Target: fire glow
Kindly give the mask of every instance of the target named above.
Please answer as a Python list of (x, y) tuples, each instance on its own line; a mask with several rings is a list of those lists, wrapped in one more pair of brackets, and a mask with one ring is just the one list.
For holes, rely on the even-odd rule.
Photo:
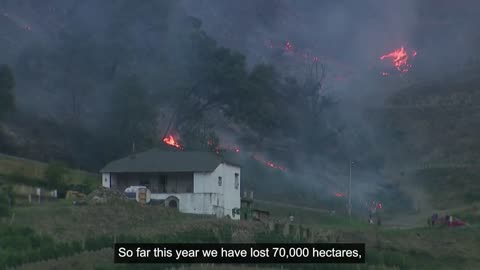
[[(412, 51), (409, 53), (403, 46), (391, 52), (381, 56), (380, 60), (384, 61), (385, 60), (390, 60), (395, 69), (397, 69), (399, 72), (404, 73), (408, 72), (412, 66), (411, 62), (413, 58), (417, 55), (417, 51)], [(384, 76), (388, 76), (388, 73), (384, 72), (381, 74)]]
[[(225, 144), (221, 143), (215, 147), (215, 152), (218, 154), (220, 150), (226, 150), (231, 151), (237, 153), (241, 152), (240, 151), (240, 149), (237, 145), (233, 144)], [(207, 140), (207, 144), (211, 146), (213, 145), (213, 142), (209, 140), (208, 142)]]
[(310, 53), (306, 50), (301, 50), (293, 45), (292, 41), (287, 40), (281, 43), (275, 43), (270, 40), (264, 42), (265, 47), (276, 50), (282, 51), (288, 56), (292, 58), (295, 62), (305, 64), (311, 64), (320, 63), (327, 64), (330, 66), (335, 67), (335, 71), (333, 77), (336, 81), (344, 81), (350, 76), (352, 72), (351, 67), (333, 59), (329, 59), (324, 56), (320, 56)]
[(286, 168), (282, 166), (276, 164), (271, 161), (267, 160), (262, 157), (261, 157), (258, 155), (253, 155), (253, 158), (258, 161), (266, 165), (271, 168), (277, 169), (282, 171), (286, 171)]
[[(284, 171), (288, 170), (283, 166), (278, 165), (273, 162), (269, 160), (267, 160), (260, 156), (256, 154), (252, 156), (255, 160), (271, 168), (276, 169), (283, 171)], [(240, 149), (237, 145), (233, 144), (228, 144), (224, 143), (226, 144), (220, 144), (216, 146), (214, 150), (217, 155), (220, 154), (220, 150), (226, 150), (237, 153), (240, 153)], [(185, 148), (175, 139), (173, 135), (169, 135), (163, 138), (163, 142), (168, 145), (176, 148), (182, 150)], [(210, 140), (206, 143), (211, 146), (214, 143)]]
[(183, 145), (182, 147), (172, 135), (169, 135), (164, 138), (163, 137), (163, 142), (168, 145), (172, 146), (178, 149), (183, 149)]
[(335, 194), (335, 197), (340, 197), (338, 198), (343, 197), (347, 196), (346, 195), (345, 193), (341, 192), (335, 192), (334, 196)]
[(295, 56), (295, 59), (302, 61), (306, 63), (314, 63), (319, 61), (319, 57), (299, 50), (295, 49), (292, 42), (288, 40), (283, 43), (284, 44), (278, 45), (273, 43), (273, 42), (269, 40), (265, 42), (265, 46), (271, 49), (280, 49), (287, 53), (291, 54), (291, 55)]

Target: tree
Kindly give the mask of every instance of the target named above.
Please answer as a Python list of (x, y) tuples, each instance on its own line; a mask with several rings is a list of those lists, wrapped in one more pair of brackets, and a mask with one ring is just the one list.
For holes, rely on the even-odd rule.
[(116, 89), (115, 89), (111, 98), (111, 109), (107, 125), (109, 132), (109, 137), (116, 152), (124, 153), (131, 149), (132, 142), (140, 149), (153, 145), (156, 119), (156, 112), (154, 108), (154, 104), (150, 101), (150, 97), (145, 87), (137, 76), (133, 76), (120, 83)]
[(48, 185), (52, 188), (60, 189), (63, 188), (64, 184), (64, 179), (67, 173), (68, 172), (66, 168), (62, 163), (56, 162), (51, 162), (47, 167), (44, 172), (44, 176), (47, 180), (48, 181)]
[(4, 116), (8, 112), (13, 110), (15, 106), (15, 99), (13, 90), (15, 86), (15, 81), (13, 73), (9, 66), (5, 65), (1, 65), (0, 68), (0, 118)]
[(192, 111), (196, 112), (195, 117), (201, 117), (204, 112), (214, 109), (220, 110), (233, 120), (246, 124), (263, 135), (276, 130), (282, 126), (280, 122), (285, 120), (284, 110), (280, 106), (277, 90), (279, 89), (280, 82), (278, 74), (271, 65), (260, 64), (255, 66), (252, 71), (248, 72), (245, 56), (233, 50), (217, 46), (216, 42), (198, 28), (192, 35), (193, 53), (190, 69), (193, 85), (188, 93), (187, 106), (182, 106), (182, 122), (188, 121)]

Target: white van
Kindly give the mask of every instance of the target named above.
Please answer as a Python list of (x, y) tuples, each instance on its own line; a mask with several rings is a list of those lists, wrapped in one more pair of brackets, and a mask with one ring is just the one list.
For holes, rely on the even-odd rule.
[(148, 187), (144, 186), (130, 186), (126, 188), (124, 192), (127, 197), (131, 199), (136, 199), (137, 195), (139, 189), (145, 189)]

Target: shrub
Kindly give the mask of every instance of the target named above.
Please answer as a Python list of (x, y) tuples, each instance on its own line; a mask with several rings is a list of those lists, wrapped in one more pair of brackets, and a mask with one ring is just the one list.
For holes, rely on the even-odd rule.
[(65, 166), (61, 163), (55, 162), (49, 164), (45, 170), (44, 175), (48, 182), (48, 186), (51, 188), (58, 189), (64, 188), (64, 179), (68, 171)]
[(6, 193), (0, 190), (0, 218), (3, 217), (8, 217), (10, 214), (10, 208), (8, 196)]

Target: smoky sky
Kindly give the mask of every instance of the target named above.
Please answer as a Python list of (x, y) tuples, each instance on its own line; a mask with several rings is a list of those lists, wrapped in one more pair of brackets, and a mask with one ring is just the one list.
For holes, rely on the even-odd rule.
[[(202, 20), (202, 28), (222, 46), (238, 50), (246, 55), (250, 66), (260, 62), (272, 63), (281, 73), (285, 71), (275, 60), (276, 55), (265, 44), (269, 42), (282, 46), (289, 40), (295, 50), (317, 56), (332, 71), (347, 74), (346, 81), (337, 81), (328, 76), (328, 86), (342, 91), (356, 105), (341, 103), (337, 107), (342, 117), (337, 121), (336, 112), (325, 118), (334, 125), (340, 121), (346, 127), (339, 138), (342, 145), (359, 158), (369, 152), (379, 155), (388, 153), (388, 149), (382, 149), (378, 142), (382, 134), (364, 119), (361, 110), (383, 95), (398, 90), (396, 78), (386, 83), (376, 70), (377, 66), (383, 67), (379, 57), (402, 46), (419, 52), (412, 69), (402, 82), (414, 75), (418, 77), (439, 78), (442, 72), (452, 72), (473, 58), (478, 60), (477, 49), (480, 44), (480, 2), (473, 0), (403, 0), (399, 1), (383, 0), (216, 0), (143, 1), (127, 0), (56, 0), (34, 1), (0, 0), (0, 62), (12, 64), (16, 72), (17, 84), (16, 92), (19, 106), (38, 114), (46, 113), (50, 117), (62, 117), (71, 106), (68, 82), (86, 81), (89, 91), (82, 96), (85, 121), (96, 122), (109, 108), (109, 92), (115, 85), (117, 77), (111, 77), (112, 69), (121, 77), (133, 71), (141, 75), (150, 91), (176, 91), (172, 84), (179, 84), (169, 78), (182, 78), (177, 74), (186, 74), (191, 48), (180, 41), (188, 37), (188, 27), (181, 26), (185, 13)], [(348, 171), (347, 160), (341, 164), (333, 164), (328, 156), (308, 156), (295, 149), (288, 149), (292, 160), (305, 160), (299, 171), (304, 174), (291, 177), (309, 184), (316, 181), (333, 182), (345, 181)], [(362, 163), (354, 170), (356, 180), (353, 188), (371, 190), (370, 186), (385, 180), (369, 170), (360, 174)], [(67, 49), (73, 49), (80, 56), (71, 60), (72, 66), (81, 65), (89, 67), (71, 77), (63, 71), (69, 65)], [(237, 133), (230, 124), (217, 131), (227, 141), (237, 143)], [(67, 43), (61, 36), (66, 34), (73, 37)], [(292, 69), (300, 69), (303, 73), (304, 66), (294, 64)], [(158, 25), (167, 25), (165, 29), (154, 29)], [(246, 134), (245, 127), (237, 128)], [(88, 59), (94, 64), (84, 65)], [(157, 79), (159, 73), (163, 75), (162, 80)], [(267, 159), (279, 157), (266, 155)], [(301, 132), (310, 132), (307, 128)]]
[(379, 56), (402, 46), (418, 50), (432, 70), (435, 64), (461, 62), (468, 58), (474, 50), (474, 41), (479, 40), (475, 26), (479, 21), (480, 3), (473, 1), (415, 1), (411, 0), (401, 1), (381, 1), (369, 0), (365, 1), (271, 0), (257, 1), (253, 0), (239, 1), (205, 0), (184, 0), (183, 4), (188, 12), (201, 19), (207, 32), (226, 46), (239, 49), (248, 55), (253, 62), (259, 59), (259, 51), (263, 50), (265, 40), (272, 39), (280, 42), (288, 40), (300, 49), (309, 50), (325, 58), (340, 62), (354, 69), (368, 68), (373, 65), (377, 64)]

